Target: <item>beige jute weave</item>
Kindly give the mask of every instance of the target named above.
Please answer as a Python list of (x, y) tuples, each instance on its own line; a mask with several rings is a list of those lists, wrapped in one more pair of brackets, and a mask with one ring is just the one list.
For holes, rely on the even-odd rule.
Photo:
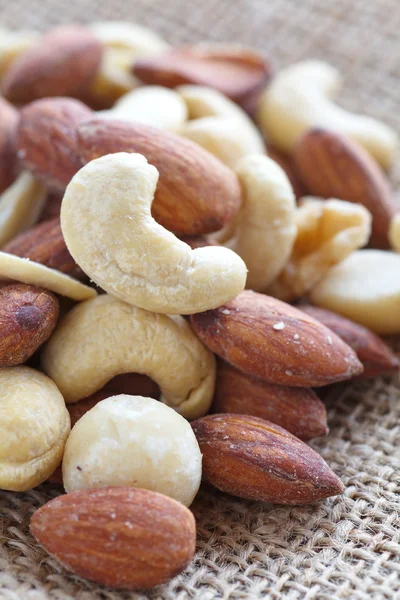
[[(0, 598), (10, 600), (175, 600), (198, 599), (373, 600), (400, 600), (400, 381), (395, 378), (356, 385), (341, 397), (328, 401), (330, 435), (313, 444), (343, 480), (347, 488), (343, 496), (323, 502), (316, 506), (288, 507), (241, 501), (208, 489), (201, 492), (193, 507), (198, 523), (198, 544), (196, 557), (186, 572), (169, 584), (149, 593), (120, 593), (91, 584), (69, 574), (35, 544), (27, 528), (32, 511), (57, 494), (57, 489), (48, 485), (24, 494), (0, 492)], [(400, 132), (400, 0), (97, 0), (0, 0), (0, 24), (21, 28), (45, 28), (54, 24), (72, 21), (88, 22), (100, 19), (127, 19), (150, 26), (172, 42), (191, 42), (204, 39), (247, 43), (265, 52), (277, 68), (306, 57), (324, 58), (341, 68), (345, 77), (345, 86), (339, 100), (346, 106), (382, 118)]]

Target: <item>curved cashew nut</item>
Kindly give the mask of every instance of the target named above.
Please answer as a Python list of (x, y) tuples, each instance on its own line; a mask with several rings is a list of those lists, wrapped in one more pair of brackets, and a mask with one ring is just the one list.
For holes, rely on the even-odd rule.
[(76, 402), (100, 389), (114, 376), (129, 372), (136, 372), (148, 375), (160, 386), (162, 395), (160, 400), (187, 418), (196, 418), (207, 413), (214, 393), (216, 367), (213, 354), (204, 346), (193, 332), (188, 322), (181, 317), (158, 314), (130, 306), (106, 294), (76, 306), (62, 319), (42, 353), (42, 363), (44, 370), (55, 382), (64, 396), (67, 403)]
[(302, 296), (316, 285), (332, 267), (347, 258), (353, 251), (365, 246), (369, 239), (371, 231), (371, 214), (364, 206), (336, 199), (323, 200), (310, 197), (303, 199), (296, 213), (297, 231), (297, 236), (290, 259), (276, 281), (275, 280), (266, 292), (282, 300), (289, 302)]
[(97, 114), (102, 118), (125, 120), (149, 125), (171, 131), (176, 131), (180, 129), (187, 119), (188, 113), (185, 103), (179, 94), (173, 90), (159, 86), (142, 86), (122, 96), (110, 110), (102, 111)]
[(265, 153), (265, 145), (259, 132), (245, 112), (237, 105), (219, 92), (213, 89), (201, 86), (191, 85), (187, 85), (176, 88), (187, 105), (190, 120), (181, 127), (180, 134), (198, 144), (213, 154), (229, 167), (234, 168), (240, 158), (249, 154)]
[(131, 304), (156, 312), (172, 314), (191, 314), (220, 306), (244, 289), (246, 277), (246, 267), (241, 258), (232, 251), (222, 247), (204, 247), (193, 250), (156, 222), (151, 215), (151, 206), (158, 179), (158, 171), (140, 154), (117, 153), (104, 156), (88, 163), (74, 176), (67, 188), (61, 207), (61, 226), (67, 246), (74, 259), (89, 277), (107, 292)]
[(248, 269), (247, 286), (256, 291), (264, 290), (277, 276), (284, 267), (290, 256), (297, 231), (296, 224), (296, 206), (294, 194), (288, 178), (279, 165), (265, 155), (252, 155), (242, 158), (238, 163), (236, 171), (242, 186), (243, 198), (243, 204), (233, 226), (229, 229), (225, 229), (225, 237), (218, 240), (236, 252), (244, 261)]
[(338, 71), (327, 63), (311, 60), (298, 63), (284, 70), (274, 78), (261, 97), (258, 118), (260, 126), (271, 142), (284, 151), (291, 152), (298, 137), (308, 129), (319, 126), (345, 134), (359, 143), (385, 168), (389, 168), (393, 162), (398, 144), (398, 137), (392, 129), (378, 120), (365, 116), (351, 113), (333, 103), (332, 99), (340, 85), (340, 76)]

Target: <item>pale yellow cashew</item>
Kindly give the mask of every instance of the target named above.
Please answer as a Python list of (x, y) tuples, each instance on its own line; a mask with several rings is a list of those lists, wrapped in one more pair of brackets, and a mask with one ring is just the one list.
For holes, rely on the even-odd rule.
[(187, 418), (196, 418), (207, 413), (213, 397), (215, 381), (215, 360), (213, 354), (204, 346), (193, 332), (188, 322), (180, 316), (168, 316), (133, 307), (107, 295), (103, 295), (76, 306), (62, 319), (43, 351), (42, 358), (43, 369), (56, 383), (68, 403), (76, 402), (98, 390), (116, 375), (131, 372), (143, 373), (152, 378), (161, 388), (161, 401), (170, 406)]
[(186, 105), (181, 97), (176, 91), (159, 86), (142, 86), (126, 94), (119, 99), (111, 109), (97, 113), (100, 118), (133, 121), (171, 131), (177, 131), (182, 127), (186, 120), (188, 115)]
[(61, 461), (66, 440), (70, 430), (70, 418), (62, 396), (54, 383), (43, 374), (27, 366), (0, 368), (0, 435), (1, 439), (0, 450), (0, 489), (16, 491), (25, 491), (37, 486), (49, 477)]
[(290, 258), (278, 277), (267, 290), (267, 293), (288, 302), (299, 298), (315, 286), (333, 266), (341, 262), (354, 251), (366, 245), (369, 239), (371, 230), (371, 216), (368, 210), (361, 205), (335, 199), (323, 200), (315, 198), (303, 198), (296, 214), (297, 235)]
[(263, 291), (277, 276), (284, 267), (290, 256), (297, 231), (296, 224), (296, 204), (294, 194), (290, 183), (284, 171), (272, 160), (264, 155), (250, 155), (241, 159), (237, 166), (236, 171), (242, 187), (243, 197), (243, 205), (232, 227), (225, 230), (224, 237), (219, 236), (219, 242), (230, 248), (242, 257), (248, 269), (247, 287), (256, 291)]
[(338, 313), (369, 328), (379, 334), (400, 334), (400, 255), (393, 252), (377, 250), (360, 250), (351, 254), (347, 259), (328, 271), (326, 275), (314, 288), (309, 296), (314, 304)]
[(180, 131), (181, 135), (195, 142), (213, 154), (229, 167), (234, 168), (242, 157), (250, 154), (265, 153), (265, 145), (259, 132), (245, 112), (236, 104), (216, 90), (202, 86), (192, 85), (187, 85), (177, 88), (187, 106), (190, 120), (183, 125)]
[(259, 106), (258, 120), (261, 128), (271, 143), (286, 152), (291, 152), (299, 136), (310, 128), (321, 127), (342, 133), (357, 141), (385, 168), (389, 168), (393, 162), (398, 145), (398, 137), (392, 129), (383, 123), (370, 117), (351, 113), (335, 104), (332, 99), (336, 94), (341, 82), (339, 72), (329, 64), (315, 60), (300, 62), (281, 71), (272, 81), (262, 94)]
[(116, 153), (92, 161), (83, 167), (72, 179), (63, 198), (61, 210), (61, 226), (68, 249), (76, 261), (88, 276), (107, 292), (130, 304), (160, 313), (177, 314), (191, 314), (220, 306), (234, 297), (245, 288), (246, 266), (240, 257), (229, 249), (215, 246), (192, 249), (156, 222), (151, 215), (151, 206), (158, 179), (158, 171), (140, 154)]
[(4, 245), (19, 233), (29, 228), (37, 222), (47, 197), (46, 191), (43, 185), (38, 181), (28, 172), (24, 172), (15, 180), (13, 184), (0, 195), (0, 247)]

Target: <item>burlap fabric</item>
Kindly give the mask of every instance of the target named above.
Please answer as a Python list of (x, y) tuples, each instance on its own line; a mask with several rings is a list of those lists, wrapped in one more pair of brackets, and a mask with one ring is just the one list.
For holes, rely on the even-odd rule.
[[(202, 491), (193, 507), (198, 523), (198, 546), (195, 560), (182, 576), (151, 593), (118, 593), (86, 582), (67, 573), (35, 544), (27, 529), (32, 511), (58, 493), (49, 484), (27, 494), (0, 493), (0, 598), (10, 600), (101, 600), (137, 600), (232, 599), (256, 598), (297, 600), (372, 599), (400, 600), (400, 522), (399, 518), (400, 484), (400, 388), (398, 378), (353, 387), (340, 398), (328, 400), (330, 435), (314, 445), (346, 484), (345, 495), (314, 506), (286, 507), (241, 501), (207, 489)], [(400, 132), (400, 94), (398, 82), (400, 74), (400, 6), (398, 0), (338, 0), (331, 2), (316, 0), (135, 0), (0, 0), (0, 23), (19, 28), (41, 28), (72, 20), (86, 22), (98, 19), (129, 19), (151, 26), (172, 42), (188, 42), (206, 39), (248, 43), (264, 51), (278, 67), (306, 57), (326, 58), (343, 70), (346, 85), (341, 97), (342, 104), (383, 118)]]

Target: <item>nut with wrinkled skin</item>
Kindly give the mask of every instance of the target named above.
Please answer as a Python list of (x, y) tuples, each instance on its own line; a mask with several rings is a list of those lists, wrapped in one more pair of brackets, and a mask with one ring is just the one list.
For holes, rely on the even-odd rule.
[(324, 498), (342, 493), (344, 486), (322, 458), (306, 444), (280, 427), (262, 419), (245, 415), (208, 415), (193, 422), (192, 426), (203, 455), (203, 478), (221, 491), (244, 498), (284, 504), (305, 504), (314, 502)]
[(282, 427), (297, 437), (305, 441), (328, 434), (326, 408), (313, 390), (306, 388), (298, 388), (271, 384), (246, 374), (224, 361), (218, 361), (215, 397), (212, 407), (213, 412), (243, 414), (265, 419)]
[(93, 79), (100, 63), (102, 51), (102, 46), (89, 29), (81, 26), (72, 25), (57, 27), (42, 37), (25, 52), (15, 60), (7, 71), (1, 83), (2, 94), (10, 101), (20, 103), (25, 103), (39, 98), (51, 96), (78, 96), (82, 95)]
[(229, 249), (221, 247), (206, 247), (193, 250), (156, 222), (151, 215), (151, 206), (158, 179), (157, 168), (148, 164), (144, 156), (137, 154), (117, 153), (99, 158), (85, 165), (73, 178), (68, 186), (62, 202), (61, 213), (61, 227), (69, 251), (84, 272), (104, 290), (130, 304), (157, 312), (171, 314), (189, 314), (216, 307), (235, 296), (244, 289), (246, 277), (246, 266), (240, 257)]
[(173, 409), (153, 399), (140, 396), (118, 395), (103, 400), (79, 419), (73, 428), (67, 442), (62, 465), (64, 487), (67, 492), (109, 486), (127, 486), (143, 488), (165, 494), (189, 506), (197, 493), (201, 479), (201, 454), (195, 437), (189, 423)]
[(17, 162), (17, 154), (15, 144), (15, 135), (19, 119), (19, 113), (16, 108), (9, 103), (4, 98), (0, 97), (0, 193), (10, 186), (15, 178)]
[(249, 155), (241, 159), (237, 165), (236, 172), (242, 186), (243, 202), (241, 210), (231, 226), (227, 228), (225, 234), (216, 234), (218, 241), (236, 252), (244, 261), (248, 270), (246, 286), (256, 291), (263, 291), (277, 276), (282, 270), (289, 259), (296, 236), (297, 231), (296, 222), (296, 205), (294, 195), (290, 184), (283, 170), (273, 161), (265, 155)]
[(42, 365), (45, 371), (56, 383), (63, 394), (67, 403), (79, 401), (100, 389), (115, 375), (134, 372), (148, 374), (161, 388), (161, 401), (174, 408), (186, 418), (194, 418), (207, 413), (211, 403), (215, 384), (215, 358), (203, 345), (183, 317), (157, 314), (131, 306), (107, 295), (103, 295), (75, 307), (63, 318), (42, 353)]
[(340, 77), (338, 71), (327, 63), (315, 60), (306, 60), (293, 65), (281, 71), (264, 91), (260, 99), (258, 119), (261, 128), (269, 140), (282, 151), (291, 152), (300, 136), (309, 129), (316, 127), (325, 128), (348, 136), (361, 144), (386, 170), (392, 165), (398, 146), (398, 137), (390, 127), (372, 118), (351, 113), (334, 104), (332, 100), (340, 83)]
[(0, 434), (2, 442), (0, 449), (0, 489), (15, 491), (24, 491), (35, 487), (47, 479), (61, 460), (66, 439), (70, 430), (69, 415), (62, 396), (53, 382), (43, 374), (28, 367), (5, 367), (0, 369)]
[(329, 271), (333, 266), (341, 262), (354, 251), (366, 245), (370, 236), (371, 226), (371, 215), (364, 206), (335, 199), (324, 200), (313, 198), (303, 198), (296, 213), (297, 229), (297, 235), (291, 257), (277, 279), (267, 289), (268, 293), (282, 300), (289, 302), (302, 296), (313, 288)]
[(202, 86), (189, 85), (179, 87), (177, 90), (187, 105), (190, 120), (183, 124), (180, 130), (181, 135), (191, 140), (210, 152), (230, 168), (234, 169), (241, 158), (250, 154), (265, 153), (265, 145), (259, 132), (251, 120), (243, 110), (216, 90)]
[(59, 313), (59, 304), (57, 298), (50, 292), (43, 289), (23, 284), (13, 284), (0, 287), (0, 321), (1, 325), (0, 342), (0, 367), (18, 365), (27, 361), (32, 355), (50, 336), (56, 325)]
[(311, 291), (309, 296), (312, 303), (323, 308), (330, 310), (366, 327), (379, 334), (395, 334), (400, 333), (400, 255), (393, 252), (376, 250), (361, 250), (352, 253), (348, 258), (328, 271), (326, 275)]
[(247, 290), (230, 302), (216, 309), (194, 315), (190, 319), (194, 331), (208, 348), (237, 368), (270, 383), (299, 387), (317, 387), (351, 378), (361, 373), (363, 369), (354, 351), (330, 330), (314, 319), (290, 305), (268, 296)]
[(180, 503), (165, 496), (148, 490), (119, 487), (74, 492), (51, 500), (34, 513), (30, 527), (32, 533), (41, 545), (67, 569), (97, 583), (116, 588), (133, 590), (147, 588), (165, 583), (183, 570), (193, 557), (196, 539), (196, 526), (192, 513)]

